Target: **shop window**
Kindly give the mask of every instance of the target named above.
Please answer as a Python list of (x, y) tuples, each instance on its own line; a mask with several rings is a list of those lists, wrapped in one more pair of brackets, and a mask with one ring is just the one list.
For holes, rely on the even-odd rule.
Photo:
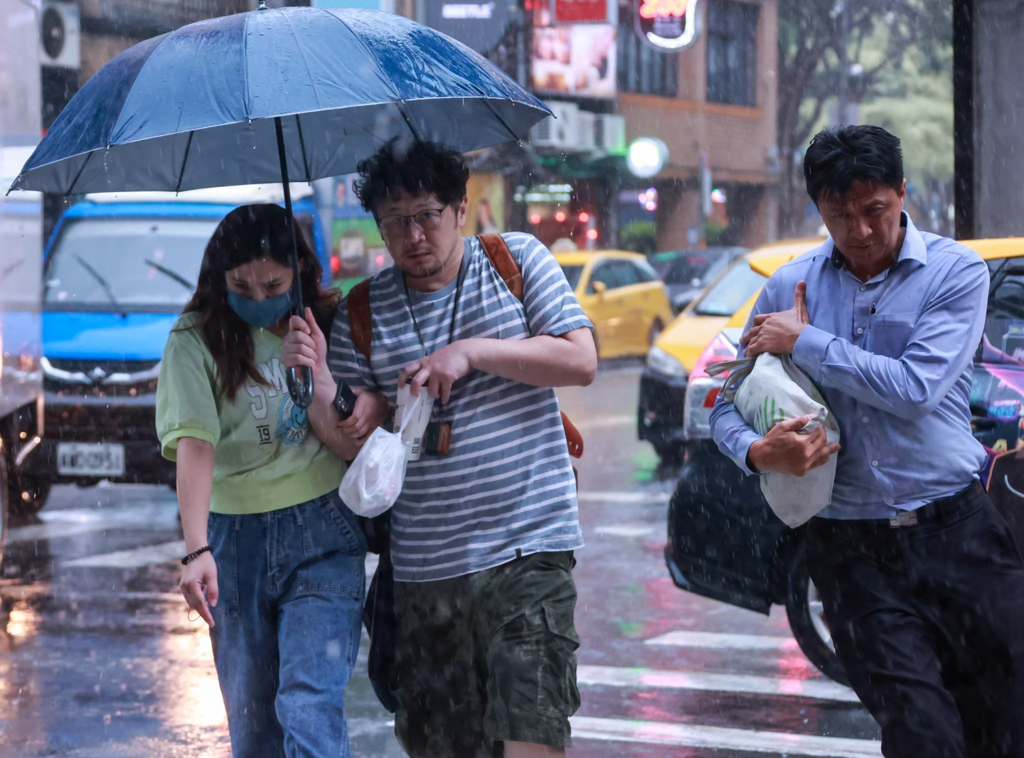
[(748, 106), (756, 106), (757, 54), (757, 34), (759, 15), (759, 6), (730, 0), (707, 4), (707, 101), (712, 102)]
[(619, 14), (618, 45), (618, 87), (620, 92), (630, 92), (671, 97), (676, 97), (678, 92), (678, 54), (659, 52), (641, 41), (634, 26), (633, 12), (622, 7)]

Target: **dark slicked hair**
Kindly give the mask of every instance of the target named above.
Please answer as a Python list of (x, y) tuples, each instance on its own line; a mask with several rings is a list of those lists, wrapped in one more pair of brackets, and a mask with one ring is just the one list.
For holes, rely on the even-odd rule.
[(464, 198), (470, 173), (460, 153), (433, 142), (422, 142), (393, 138), (369, 158), (360, 162), (357, 167), (360, 177), (354, 184), (355, 192), (364, 210), (375, 215), (377, 204), (403, 190), (414, 196), (423, 193), (433, 194), (444, 205), (456, 205)]
[(903, 186), (904, 174), (901, 142), (898, 138), (881, 127), (864, 125), (822, 130), (813, 137), (804, 157), (804, 173), (807, 191), (816, 205), (825, 197), (842, 198), (846, 196), (855, 182), (885, 186), (899, 192)]

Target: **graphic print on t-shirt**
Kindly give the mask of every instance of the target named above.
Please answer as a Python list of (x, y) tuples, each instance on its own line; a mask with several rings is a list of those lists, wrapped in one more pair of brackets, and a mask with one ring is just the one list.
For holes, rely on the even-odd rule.
[[(253, 416), (258, 422), (266, 419), (270, 410), (269, 401), (281, 395), (278, 410), (278, 425), (275, 436), (280, 437), (285, 444), (298, 446), (304, 442), (309, 433), (308, 416), (306, 410), (297, 407), (292, 400), (287, 391), (284, 369), (279, 358), (274, 357), (271, 361), (259, 363), (258, 367), (265, 383), (257, 383), (250, 378), (246, 379), (246, 391), (255, 401), (249, 404)], [(259, 444), (267, 444), (271, 441), (268, 425), (257, 425)]]

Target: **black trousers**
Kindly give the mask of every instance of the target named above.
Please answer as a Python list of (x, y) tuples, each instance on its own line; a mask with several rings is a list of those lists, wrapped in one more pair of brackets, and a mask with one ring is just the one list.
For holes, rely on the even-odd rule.
[(814, 518), (808, 528), (808, 564), (811, 577), (819, 589), (838, 655), (856, 692), (882, 728), (882, 753), (887, 758), (1024, 758), (1024, 563), (1008, 527), (978, 483), (960, 494), (922, 507), (917, 525), (893, 528), (888, 521), (839, 521)]

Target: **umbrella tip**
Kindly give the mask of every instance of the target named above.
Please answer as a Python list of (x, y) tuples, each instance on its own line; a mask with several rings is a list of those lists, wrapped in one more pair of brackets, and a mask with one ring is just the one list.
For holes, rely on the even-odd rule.
[(266, 0), (259, 0), (259, 2), (257, 10), (267, 10)]

